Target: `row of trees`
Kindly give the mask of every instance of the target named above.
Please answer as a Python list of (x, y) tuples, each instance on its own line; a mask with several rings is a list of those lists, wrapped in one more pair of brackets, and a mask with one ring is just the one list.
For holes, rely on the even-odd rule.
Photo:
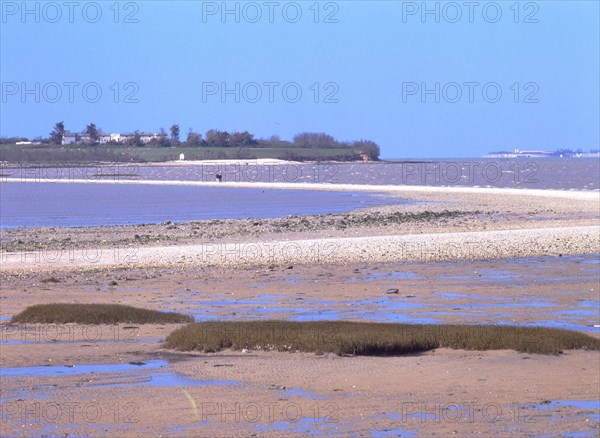
[[(246, 131), (229, 133), (225, 131), (216, 130), (212, 129), (206, 132), (204, 140), (201, 133), (192, 132), (191, 128), (184, 143), (191, 146), (217, 146), (221, 147), (234, 146), (247, 146), (258, 145), (258, 142), (250, 132)], [(168, 147), (180, 145), (180, 126), (176, 124), (171, 126), (170, 131), (170, 136), (168, 136), (164, 128), (160, 128), (160, 133), (155, 135), (156, 138), (154, 142), (147, 142), (155, 145)], [(102, 131), (96, 127), (95, 123), (91, 123), (86, 126), (85, 130), (77, 135), (85, 135), (86, 143), (93, 145), (97, 145), (102, 134)], [(65, 128), (64, 122), (57, 122), (49, 136), (49, 143), (61, 145), (65, 136), (68, 132)], [(143, 136), (139, 131), (136, 131), (129, 136), (127, 143), (131, 145), (142, 146), (147, 144), (141, 140)]]
[[(204, 146), (213, 147), (252, 147), (256, 146), (269, 147), (296, 148), (327, 149), (347, 149), (363, 159), (375, 160), (379, 159), (380, 149), (375, 142), (368, 140), (362, 140), (351, 142), (340, 142), (330, 135), (325, 133), (319, 133), (305, 132), (295, 135), (292, 142), (283, 141), (277, 136), (273, 136), (269, 139), (258, 140), (248, 131), (230, 132), (213, 129), (208, 130), (204, 136), (190, 129), (184, 142), (179, 141), (181, 133), (179, 125), (175, 124), (170, 127), (170, 136), (162, 127), (159, 133), (150, 137), (137, 131), (133, 134), (126, 137), (125, 141), (120, 143), (138, 147), (149, 146), (166, 147), (183, 146), (200, 147)], [(78, 135), (85, 136), (81, 143), (92, 145), (98, 145), (102, 132), (93, 122), (86, 126), (84, 131)], [(55, 124), (54, 128), (49, 136), (49, 142), (55, 144), (62, 144), (67, 131), (62, 121)]]

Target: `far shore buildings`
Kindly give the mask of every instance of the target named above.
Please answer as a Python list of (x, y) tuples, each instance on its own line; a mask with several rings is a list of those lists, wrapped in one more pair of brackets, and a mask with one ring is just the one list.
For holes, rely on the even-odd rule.
[[(124, 144), (133, 139), (136, 134), (127, 134), (114, 133), (110, 134), (99, 134), (98, 141), (99, 144), (105, 144), (109, 143)], [(90, 136), (84, 133), (80, 134), (68, 132), (63, 135), (62, 145), (80, 144), (90, 143)], [(160, 135), (153, 133), (154, 134), (139, 133), (140, 141), (145, 144), (149, 143), (150, 141), (158, 139)]]
[[(521, 150), (515, 147), (514, 152), (494, 152), (484, 155), (483, 158), (543, 158), (558, 157), (562, 159), (563, 155), (556, 152), (551, 152), (539, 150)], [(591, 151), (587, 153), (585, 152), (579, 152), (567, 156), (571, 157), (582, 158), (600, 157), (600, 152), (591, 152)]]

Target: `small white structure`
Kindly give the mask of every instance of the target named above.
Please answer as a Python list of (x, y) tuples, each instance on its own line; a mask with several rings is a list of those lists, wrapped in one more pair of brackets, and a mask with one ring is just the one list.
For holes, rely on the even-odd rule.
[(67, 131), (63, 136), (62, 143), (62, 145), (76, 144), (89, 143), (90, 141), (90, 137), (89, 135), (84, 133), (80, 134), (72, 133)]
[(73, 134), (64, 134), (62, 140), (62, 145), (64, 145), (73, 144), (77, 142), (77, 136)]
[(186, 160), (185, 159), (185, 156), (182, 152), (179, 156), (179, 160), (182, 161)]

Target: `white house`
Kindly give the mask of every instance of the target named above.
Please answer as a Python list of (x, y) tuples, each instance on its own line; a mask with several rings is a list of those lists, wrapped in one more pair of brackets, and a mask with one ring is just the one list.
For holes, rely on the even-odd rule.
[[(113, 133), (109, 134), (99, 134), (98, 141), (99, 144), (115, 143), (119, 143), (123, 144), (134, 138), (135, 134), (128, 134)], [(63, 136), (62, 144), (65, 145), (86, 143), (90, 141), (89, 135), (85, 134), (76, 134), (68, 132)], [(158, 134), (149, 134), (142, 133), (140, 134), (140, 139), (145, 145), (151, 141), (159, 138)]]
[(140, 137), (141, 141), (146, 144), (153, 140), (155, 140), (159, 138), (158, 134), (154, 133), (152, 134), (141, 134)]
[(99, 140), (98, 140), (100, 144), (105, 144), (110, 142), (114, 142), (118, 143), (121, 142), (121, 136), (122, 135), (113, 133), (114, 134), (100, 134), (99, 136)]

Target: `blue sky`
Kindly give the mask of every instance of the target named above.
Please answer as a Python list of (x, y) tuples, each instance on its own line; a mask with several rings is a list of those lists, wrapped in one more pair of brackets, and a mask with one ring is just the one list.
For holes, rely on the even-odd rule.
[(372, 139), (382, 147), (382, 157), (470, 157), (501, 149), (599, 148), (600, 11), (598, 1), (474, 2), (471, 11), (465, 2), (314, 2), (228, 2), (225, 16), (222, 2), (178, 1), (104, 2), (27, 2), (3, 0), (0, 36), (0, 71), (2, 86), (0, 136), (47, 136), (55, 122), (63, 120), (68, 130), (79, 131), (92, 121), (106, 132), (156, 131), (178, 123), (184, 136), (190, 128), (203, 133), (209, 129), (248, 130), (258, 137), (280, 136), (290, 140), (298, 131), (326, 132), (341, 140)]

